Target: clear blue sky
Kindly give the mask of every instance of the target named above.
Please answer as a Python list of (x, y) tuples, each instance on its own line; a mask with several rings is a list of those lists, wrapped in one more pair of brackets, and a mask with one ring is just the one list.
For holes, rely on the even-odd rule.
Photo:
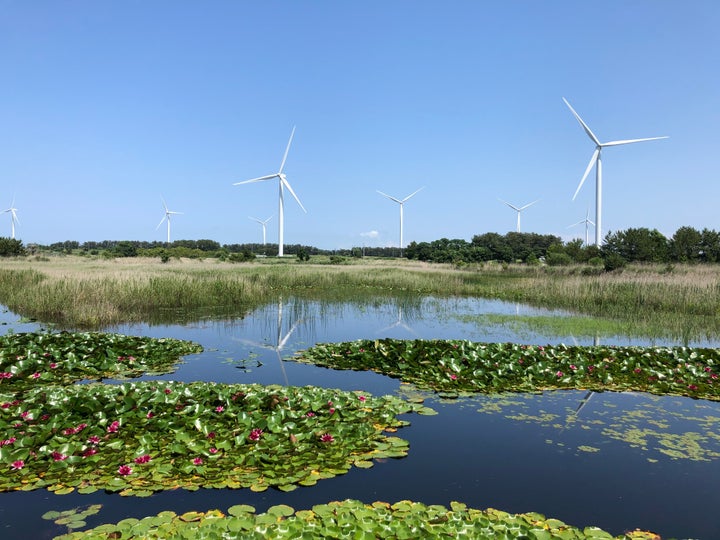
[[(603, 153), (604, 200), (603, 232), (634, 227), (656, 228), (669, 237), (682, 225), (719, 230), (718, 131), (720, 119), (720, 3), (715, 0), (557, 1), (202, 1), (0, 0), (0, 209), (8, 209), (14, 197), (20, 224), (15, 235), (25, 243), (47, 244), (67, 240), (165, 240), (161, 195), (173, 211), (172, 239), (212, 239), (224, 243), (261, 242), (262, 227), (247, 217), (268, 218), (268, 241), (277, 242), (277, 181), (233, 187), (236, 182), (277, 171), (293, 125), (298, 126), (285, 168), (286, 176), (308, 212), (304, 214), (291, 197), (286, 198), (285, 243), (312, 245), (326, 249), (399, 244), (399, 206), (378, 194), (377, 189), (401, 199), (422, 186), (426, 188), (405, 204), (404, 243), (515, 230), (516, 214), (498, 198), (519, 206), (542, 199), (522, 213), (522, 231), (557, 235), (566, 240), (584, 236), (584, 226), (567, 227), (594, 212), (594, 172), (574, 202), (570, 200), (595, 148), (563, 102), (565, 96), (602, 141), (669, 135), (669, 139), (606, 149)], [(10, 236), (10, 215), (0, 214), (0, 236)]]

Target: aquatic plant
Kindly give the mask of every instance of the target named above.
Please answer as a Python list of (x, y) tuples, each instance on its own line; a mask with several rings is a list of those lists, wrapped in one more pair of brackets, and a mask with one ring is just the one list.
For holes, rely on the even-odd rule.
[(59, 540), (123, 538), (243, 538), (247, 539), (350, 538), (361, 540), (373, 540), (381, 538), (409, 539), (414, 538), (438, 539), (443, 538), (524, 538), (540, 540), (588, 540), (595, 539), (660, 540), (659, 536), (651, 532), (635, 530), (615, 537), (596, 527), (577, 528), (536, 513), (512, 514), (494, 509), (478, 510), (457, 502), (452, 502), (449, 509), (440, 505), (431, 505), (405, 500), (391, 504), (384, 502), (365, 503), (351, 499), (312, 506), (311, 510), (296, 510), (286, 505), (271, 506), (265, 513), (256, 514), (254, 506), (238, 505), (229, 508), (226, 514), (218, 510), (203, 512), (190, 512), (178, 515), (171, 511), (140, 519), (128, 518), (117, 523), (102, 525), (90, 530), (59, 536)]
[(146, 496), (156, 491), (180, 488), (247, 488), (260, 492), (272, 486), (285, 491), (315, 484), (318, 480), (346, 473), (352, 466), (371, 467), (373, 459), (404, 457), (408, 451), (408, 442), (387, 434), (408, 423), (395, 416), (409, 412), (432, 413), (428, 408), (390, 396), (378, 397), (323, 388), (145, 381), (118, 385), (97, 384), (32, 388), (20, 395), (0, 392), (0, 491), (46, 489), (60, 494), (72, 492), (88, 493), (102, 489), (127, 495)]
[(632, 390), (664, 395), (669, 394), (716, 400), (720, 400), (720, 349), (677, 347), (568, 346), (563, 344), (539, 346), (510, 343), (485, 343), (462, 340), (409, 340), (379, 339), (316, 345), (295, 355), (293, 360), (336, 369), (371, 370), (412, 383), (422, 389), (431, 389), (448, 396), (466, 393), (533, 392), (550, 389), (585, 389), (597, 391), (623, 391)]

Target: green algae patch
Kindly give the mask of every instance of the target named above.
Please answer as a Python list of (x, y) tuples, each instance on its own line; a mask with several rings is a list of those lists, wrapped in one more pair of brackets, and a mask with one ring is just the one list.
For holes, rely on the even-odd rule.
[(202, 347), (197, 343), (169, 338), (157, 338), (130, 336), (120, 334), (83, 332), (79, 333), (59, 332), (55, 333), (11, 333), (0, 337), (0, 391), (20, 391), (41, 385), (56, 384), (65, 385), (84, 380), (121, 379), (135, 378), (144, 375), (172, 374), (181, 356), (202, 352)]
[(286, 505), (272, 506), (266, 513), (256, 514), (253, 507), (245, 505), (232, 506), (226, 514), (218, 510), (203, 512), (191, 512), (179, 515), (166, 511), (160, 516), (124, 520), (116, 524), (103, 525), (86, 531), (70, 533), (57, 538), (62, 540), (119, 538), (128, 539), (203, 538), (286, 539), (309, 538), (351, 538), (361, 540), (374, 540), (380, 538), (525, 538), (543, 540), (557, 539), (570, 540), (609, 539), (659, 540), (659, 536), (650, 532), (635, 530), (616, 537), (596, 527), (577, 528), (556, 519), (549, 519), (538, 513), (513, 514), (494, 509), (478, 510), (457, 502), (452, 502), (449, 509), (440, 505), (430, 505), (404, 500), (392, 504), (381, 502), (366, 504), (355, 499), (316, 505), (309, 510), (296, 510)]
[(56, 493), (90, 493), (99, 489), (126, 495), (147, 496), (157, 491), (180, 488), (247, 488), (260, 492), (272, 487), (286, 491), (345, 473), (353, 466), (366, 467), (378, 458), (401, 458), (408, 454), (408, 442), (388, 434), (409, 423), (398, 418), (399, 414), (430, 411), (426, 407), (391, 396), (375, 397), (362, 393), (312, 387), (293, 387), (147, 381), (117, 385), (96, 384), (34, 388), (20, 395), (0, 393), (0, 491), (47, 489)]

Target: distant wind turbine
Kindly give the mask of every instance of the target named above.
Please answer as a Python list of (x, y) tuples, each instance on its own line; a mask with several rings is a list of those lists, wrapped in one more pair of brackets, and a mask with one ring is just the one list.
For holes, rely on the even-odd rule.
[(20, 223), (17, 217), (17, 210), (14, 206), (15, 200), (13, 196), (13, 200), (10, 207), (1, 213), (11, 213), (11, 239), (15, 239), (15, 225)]
[(588, 225), (596, 225), (590, 220), (589, 219), (589, 208), (586, 213), (586, 218), (571, 225), (567, 227), (570, 228), (580, 224), (585, 224), (585, 246), (588, 246), (589, 244)]
[(603, 143), (602, 144), (565, 98), (563, 96), (563, 100), (582, 127), (590, 139), (595, 143), (596, 147), (589, 163), (573, 197), (575, 199), (590, 171), (595, 164), (596, 168), (596, 204), (595, 243), (598, 248), (601, 244), (601, 239), (602, 229), (601, 225), (602, 215), (602, 173), (601, 152), (604, 147), (615, 146), (633, 143), (669, 138), (666, 136), (625, 140), (620, 140)]
[(161, 197), (164, 209), (164, 215), (162, 219), (158, 225), (157, 224), (156, 230), (161, 226), (164, 221), (167, 221), (167, 243), (170, 244), (170, 216), (173, 215), (183, 214), (180, 212), (170, 211), (167, 206), (165, 202)]
[(404, 203), (424, 188), (424, 186), (414, 192), (403, 199), (399, 199), (386, 194), (378, 190), (377, 192), (389, 199), (399, 204), (400, 228), (400, 242), (399, 246), (400, 250), (400, 254), (401, 258), (404, 245), (403, 242), (403, 209)]
[(284, 254), (283, 244), (284, 240), (284, 188), (287, 188), (298, 204), (305, 213), (307, 212), (297, 196), (288, 182), (285, 174), (283, 170), (295, 131), (295, 127), (293, 127), (280, 167), (277, 173), (272, 174), (236, 183), (232, 185), (239, 185), (263, 181), (277, 178), (279, 186), (279, 222), (278, 257), (282, 257)]
[(521, 232), (521, 212), (525, 209), (531, 206), (539, 201), (538, 199), (534, 201), (521, 207), (517, 207), (501, 199), (498, 199), (502, 202), (517, 212), (517, 227), (516, 229), (518, 233)]
[(266, 224), (271, 220), (272, 216), (263, 221), (257, 218), (249, 216), (251, 217), (248, 218), (257, 222), (262, 225), (263, 246), (264, 245), (266, 244)]

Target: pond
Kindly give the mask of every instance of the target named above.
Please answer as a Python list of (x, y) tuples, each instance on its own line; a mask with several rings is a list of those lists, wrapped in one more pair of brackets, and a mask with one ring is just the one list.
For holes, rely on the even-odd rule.
[[(720, 525), (714, 515), (720, 501), (720, 403), (633, 393), (562, 391), (539, 394), (509, 394), (445, 400), (372, 372), (336, 371), (290, 362), (294, 353), (317, 343), (388, 337), (403, 339), (469, 339), (474, 341), (555, 344), (681, 345), (634, 336), (557, 334), (557, 324), (547, 331), (526, 323), (536, 317), (568, 317), (567, 313), (547, 311), (499, 301), (425, 298), (335, 304), (280, 297), (277, 301), (241, 317), (223, 319), (203, 318), (175, 325), (130, 325), (106, 329), (125, 334), (186, 339), (200, 343), (206, 351), (186, 357), (175, 373), (150, 379), (317, 386), (425, 398), (425, 404), (440, 413), (435, 416), (407, 415), (410, 424), (396, 434), (411, 443), (408, 458), (377, 461), (371, 469), (360, 469), (292, 491), (211, 490), (162, 492), (143, 499), (102, 493), (58, 495), (44, 491), (0, 493), (0, 525), (3, 538), (51, 538), (68, 530), (40, 517), (46, 512), (102, 504), (101, 512), (87, 519), (88, 526), (170, 510), (177, 512), (227, 508), (236, 504), (251, 504), (259, 513), (278, 503), (301, 509), (333, 500), (358, 499), (365, 502), (411, 500), (448, 506), (454, 500), (476, 508), (495, 508), (511, 512), (538, 512), (578, 527), (596, 525), (615, 535), (637, 528), (651, 530), (665, 537), (720, 538)], [(2, 316), (0, 331), (33, 331), (41, 327), (6, 311)], [(720, 343), (704, 342), (690, 345), (718, 347)]]

